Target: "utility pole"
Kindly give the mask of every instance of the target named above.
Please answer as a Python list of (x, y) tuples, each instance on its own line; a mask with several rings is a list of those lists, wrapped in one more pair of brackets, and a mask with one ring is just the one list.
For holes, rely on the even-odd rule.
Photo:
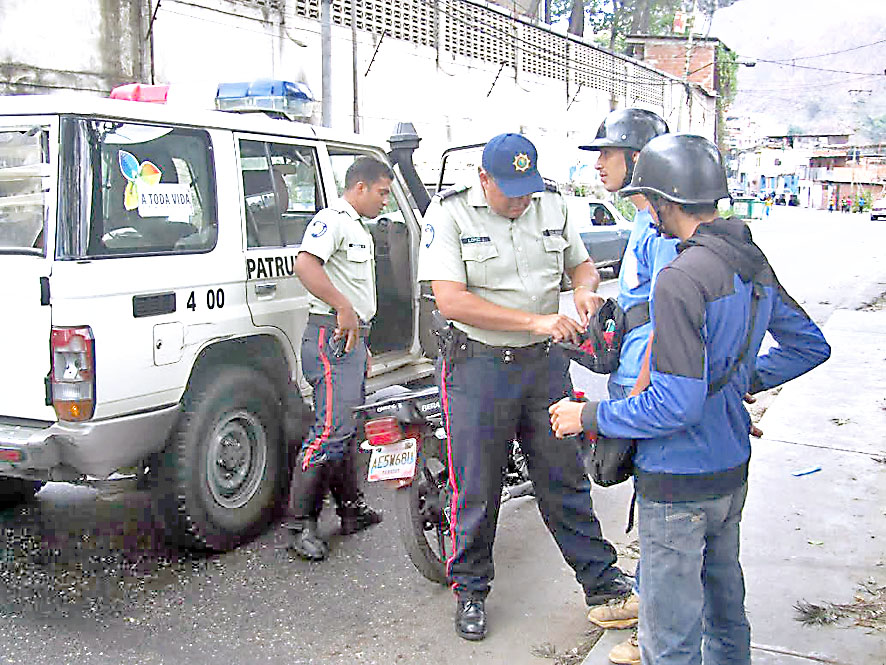
[(321, 122), (324, 127), (331, 127), (332, 100), (331, 85), (332, 74), (331, 69), (331, 0), (321, 0), (321, 92), (322, 96), (321, 109)]
[(360, 133), (359, 111), (358, 84), (359, 80), (357, 68), (358, 68), (358, 52), (357, 39), (356, 16), (356, 0), (351, 0), (351, 24), (352, 46), (352, 69), (353, 91), (353, 129), (355, 134)]
[(692, 0), (690, 14), (687, 19), (688, 34), (685, 61), (684, 81), (686, 96), (688, 107), (688, 131), (692, 132), (692, 109), (693, 105), (690, 82), (689, 81), (691, 58), (693, 46), (693, 34), (694, 20), (696, 5), (696, 0)]

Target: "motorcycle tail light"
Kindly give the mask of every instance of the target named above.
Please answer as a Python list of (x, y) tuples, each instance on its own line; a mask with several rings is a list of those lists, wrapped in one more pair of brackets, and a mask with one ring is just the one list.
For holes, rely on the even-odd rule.
[(367, 438), (370, 444), (374, 446), (381, 446), (391, 444), (401, 440), (404, 436), (399, 422), (395, 417), (388, 416), (370, 420), (365, 424), (364, 429)]

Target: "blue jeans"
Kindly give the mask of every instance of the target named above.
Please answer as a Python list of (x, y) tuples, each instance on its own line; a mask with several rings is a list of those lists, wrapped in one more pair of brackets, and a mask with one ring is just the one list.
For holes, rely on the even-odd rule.
[(750, 629), (744, 609), (745, 586), (739, 556), (739, 525), (747, 491), (747, 483), (733, 492), (711, 500), (668, 503), (650, 501), (638, 496), (640, 544), (640, 565), (643, 570), (639, 624), (639, 641), (643, 665), (750, 665)]

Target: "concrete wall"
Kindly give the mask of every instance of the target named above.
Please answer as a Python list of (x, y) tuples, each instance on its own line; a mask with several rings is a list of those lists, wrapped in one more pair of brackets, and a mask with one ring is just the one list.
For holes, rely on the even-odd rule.
[[(541, 173), (561, 181), (595, 160), (596, 154), (577, 150), (578, 143), (589, 140), (612, 105), (645, 107), (662, 115), (674, 130), (690, 131), (713, 138), (715, 122), (714, 98), (645, 66), (522, 22), (483, 4), (441, 0), (435, 5), (424, 0), (367, 0), (357, 4), (356, 59), (359, 132), (383, 142), (398, 121), (411, 120), (424, 140), (416, 158), (424, 179), (433, 180), (442, 150), (453, 145), (484, 141), (502, 131), (521, 131), (534, 140), (539, 148)], [(144, 37), (155, 1), (81, 0), (71, 13), (71, 2), (6, 0), (0, 6), (0, 51), (8, 68), (19, 67), (0, 76), (0, 93), (46, 92), (54, 87), (82, 89), (104, 94), (116, 83), (150, 80), (152, 66), (156, 82), (172, 82), (176, 98), (187, 97), (194, 103), (211, 106), (217, 83), (266, 77), (306, 81), (319, 100), (322, 91), (319, 0), (203, 0), (199, 3), (162, 2), (153, 25), (153, 53)], [(335, 0), (332, 33), (332, 128), (353, 131), (354, 85), (350, 3)], [(41, 11), (37, 4), (58, 6), (58, 12)], [(416, 30), (426, 30), (432, 37), (415, 39)], [(489, 34), (495, 31), (506, 36), (496, 44)], [(311, 122), (320, 123), (319, 103)], [(408, 25), (411, 37), (397, 27)]]
[(0, 94), (23, 94), (46, 93), (63, 89), (105, 93), (117, 83), (142, 79), (146, 74), (143, 43), (147, 28), (147, 0), (71, 0), (64, 2), (49, 0), (1, 0), (0, 5)]

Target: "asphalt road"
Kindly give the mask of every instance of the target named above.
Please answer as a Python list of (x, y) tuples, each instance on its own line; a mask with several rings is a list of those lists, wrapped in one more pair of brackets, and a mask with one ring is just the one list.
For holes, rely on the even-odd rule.
[[(146, 494), (124, 487), (99, 490), (54, 483), (41, 490), (33, 502), (0, 515), (0, 663), (57, 664), (202, 663), (331, 663), (550, 663), (538, 654), (560, 653), (581, 642), (586, 630), (581, 593), (543, 526), (532, 497), (512, 500), (503, 507), (496, 549), (497, 579), (489, 604), (492, 632), (485, 642), (471, 644), (455, 638), (452, 627), (453, 600), (449, 591), (426, 581), (409, 564), (398, 541), (390, 494), (376, 487), (367, 488), (370, 502), (386, 510), (387, 519), (379, 526), (346, 539), (337, 536), (334, 511), (326, 509), (322, 526), (331, 540), (331, 557), (320, 565), (304, 562), (287, 554), (282, 533), (276, 527), (238, 550), (222, 555), (202, 556), (168, 550), (150, 518)], [(871, 222), (866, 216), (775, 207), (770, 218), (750, 224), (756, 239), (769, 256), (786, 289), (821, 323), (838, 307), (859, 307), (886, 290), (886, 222)], [(595, 500), (606, 534), (624, 544), (630, 540), (621, 533), (628, 498), (621, 487), (594, 491)], [(605, 395), (605, 379), (575, 367), (572, 378), (591, 398)], [(616, 283), (610, 279), (600, 290), (605, 295), (615, 295)]]

